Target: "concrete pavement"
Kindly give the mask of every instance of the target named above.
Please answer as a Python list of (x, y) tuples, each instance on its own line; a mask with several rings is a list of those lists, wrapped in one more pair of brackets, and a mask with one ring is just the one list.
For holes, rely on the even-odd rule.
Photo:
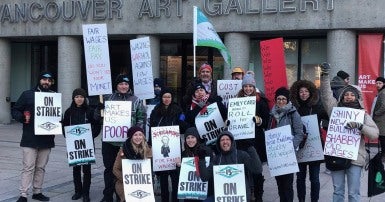
[[(15, 202), (19, 196), (20, 172), (22, 165), (22, 157), (21, 150), (19, 146), (22, 130), (22, 125), (18, 123), (14, 123), (7, 125), (0, 125), (0, 202)], [(60, 135), (55, 138), (56, 147), (52, 149), (49, 162), (46, 168), (46, 172), (45, 181), (43, 185), (43, 193), (51, 198), (52, 202), (66, 202), (71, 201), (71, 197), (74, 193), (72, 173), (72, 169), (68, 165), (66, 154), (65, 139)], [(99, 137), (95, 140), (96, 152), (96, 164), (92, 164), (92, 181), (90, 193), (91, 202), (99, 202), (103, 196), (102, 192), (104, 187), (103, 178), (103, 171), (104, 169), (101, 156), (101, 142)], [(270, 177), (266, 164), (264, 167), (264, 175), (266, 179), (264, 187), (265, 192), (263, 196), (264, 201), (269, 202), (278, 202), (279, 200), (276, 183), (274, 177)], [(325, 168), (323, 163), (321, 167), (320, 180), (321, 185), (320, 196), (320, 202), (328, 202), (332, 201), (332, 197), (333, 189), (331, 176), (323, 172)], [(385, 201), (385, 193), (368, 199), (367, 194), (367, 173), (365, 170), (361, 177), (361, 189), (362, 201), (379, 202)], [(310, 183), (307, 182), (307, 201), (310, 201)], [(295, 183), (294, 181), (295, 202), (297, 201)], [(31, 193), (28, 198), (29, 201), (36, 201), (31, 199)], [(160, 201), (159, 196), (156, 201)], [(377, 149), (371, 149), (374, 151)]]

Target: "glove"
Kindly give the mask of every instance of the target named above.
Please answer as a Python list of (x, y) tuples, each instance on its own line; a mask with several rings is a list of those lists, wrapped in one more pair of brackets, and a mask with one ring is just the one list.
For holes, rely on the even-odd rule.
[(179, 121), (185, 121), (185, 116), (182, 112), (182, 114), (180, 114), (179, 119)]
[(257, 123), (255, 124), (259, 125), (263, 122), (262, 121), (261, 117), (258, 116), (254, 116), (253, 119), (254, 123)]
[(197, 154), (200, 160), (205, 159), (206, 155), (206, 151), (204, 147), (204, 145), (203, 147), (202, 145), (198, 147), (197, 150)]
[(99, 110), (101, 110), (105, 109), (105, 107), (104, 103), (100, 103), (100, 101), (97, 106), (98, 111)]
[(229, 126), (230, 124), (230, 120), (226, 120), (225, 122), (225, 126)]
[(303, 139), (300, 143), (299, 145), (299, 149), (302, 149), (305, 145), (308, 135), (309, 134), (304, 134), (304, 138)]
[(204, 101), (200, 101), (198, 104), (199, 107), (203, 108), (206, 104), (206, 102)]
[(320, 65), (321, 69), (321, 74), (325, 74), (325, 75), (329, 74), (330, 70), (331, 69), (330, 64), (329, 64), (325, 62)]
[(363, 124), (358, 122), (348, 122), (345, 127), (347, 129), (352, 129), (356, 128), (360, 130), (362, 130), (363, 126)]

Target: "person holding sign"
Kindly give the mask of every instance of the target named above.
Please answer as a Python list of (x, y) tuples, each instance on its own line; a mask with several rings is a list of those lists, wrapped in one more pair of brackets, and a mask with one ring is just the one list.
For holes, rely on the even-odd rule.
[(236, 67), (234, 67), (231, 74), (232, 80), (242, 80), (244, 76), (245, 73), (244, 72), (243, 68), (238, 66)]
[[(285, 87), (279, 87), (275, 92), (275, 103), (270, 113), (270, 119), (268, 128), (271, 129), (287, 125), (291, 125), (291, 133), (293, 137), (293, 142), (294, 150), (297, 151), (299, 150), (299, 146), (304, 137), (303, 128), (303, 124), (300, 116), (297, 110), (289, 100), (290, 91)], [(275, 176), (275, 178), (277, 183), (279, 195), (281, 201), (293, 201), (294, 194), (293, 187), (293, 182), (294, 176), (293, 172), (285, 175)]]
[(128, 138), (120, 149), (116, 157), (113, 167), (113, 173), (117, 179), (115, 185), (115, 189), (119, 197), (121, 202), (125, 202), (124, 188), (123, 179), (122, 159), (130, 159), (134, 160), (143, 159), (148, 159), (152, 157), (152, 153), (151, 149), (147, 143), (144, 132), (143, 128), (136, 126), (132, 126), (127, 132), (127, 136)]
[(376, 79), (376, 86), (378, 93), (374, 100), (373, 101), (372, 107), (372, 111), (371, 113), (374, 121), (377, 125), (379, 129), (380, 133), (379, 134), (379, 141), (381, 146), (381, 150), (384, 158), (385, 156), (385, 89), (385, 78), (383, 77), (379, 77), (377, 78)]
[(35, 111), (35, 92), (55, 92), (51, 90), (54, 81), (52, 73), (45, 71), (39, 75), (39, 83), (35, 88), (23, 92), (13, 107), (11, 112), (13, 119), (23, 124), (23, 131), (20, 145), (22, 149), (23, 157), (23, 166), (21, 176), (20, 196), (17, 202), (26, 202), (27, 200), (28, 190), (32, 184), (33, 188), (33, 199), (41, 201), (49, 201), (49, 197), (42, 194), (42, 186), (45, 173), (45, 167), (48, 161), (51, 150), (55, 145), (54, 141), (55, 135), (36, 135), (34, 127)]
[[(128, 75), (120, 74), (115, 80), (115, 84), (116, 90), (113, 94), (104, 96), (104, 101), (132, 101), (131, 116), (131, 126), (137, 126), (143, 128), (144, 126), (144, 121), (146, 117), (146, 111), (142, 101), (136, 96), (133, 93), (130, 89), (129, 80), (130, 82)], [(112, 170), (116, 156), (122, 143), (120, 142), (102, 142), (102, 149), (103, 163), (105, 168), (104, 175), (104, 179), (105, 187), (103, 191), (103, 198), (100, 202), (108, 202), (113, 201), (114, 185), (115, 178), (112, 172)], [(95, 111), (95, 119), (101, 121), (102, 117), (100, 113), (101, 109), (104, 109), (104, 103), (100, 103)]]
[[(86, 101), (87, 94), (85, 90), (81, 88), (78, 88), (73, 91), (72, 96), (72, 102), (70, 107), (65, 111), (63, 120), (62, 121), (62, 127), (73, 125), (91, 123), (92, 133), (92, 138), (96, 137), (100, 134), (101, 126), (93, 118), (93, 110), (90, 109)], [(73, 168), (73, 178), (75, 189), (75, 193), (71, 199), (73, 200), (77, 200), (83, 197), (83, 202), (90, 202), (89, 194), (91, 182), (91, 164), (86, 164), (84, 165), (75, 165)], [(81, 171), (83, 171), (83, 184), (81, 178)]]
[[(292, 103), (297, 109), (298, 113), (302, 116), (306, 116), (316, 114), (318, 120), (317, 129), (320, 125), (320, 120), (325, 119), (329, 119), (327, 115), (321, 104), (319, 97), (319, 93), (314, 83), (310, 81), (306, 80), (299, 80), (294, 82), (290, 89), (290, 99)], [(320, 181), (319, 182), (320, 163), (323, 161), (312, 161), (310, 162), (303, 162), (298, 164), (299, 168), (299, 172), (297, 174), (297, 190), (298, 200), (301, 202), (305, 202), (306, 188), (306, 179), (307, 167), (309, 167), (309, 179), (311, 183), (311, 201), (319, 201)], [(303, 147), (307, 137), (305, 137), (304, 141), (300, 144), (300, 148)]]
[[(369, 114), (365, 113), (364, 119), (363, 123), (351, 121), (345, 124), (345, 128), (358, 130), (361, 137), (359, 147), (357, 160), (352, 160), (351, 165), (348, 169), (335, 171), (331, 171), (333, 182), (334, 191), (333, 194), (333, 201), (344, 201), (345, 191), (345, 177), (347, 177), (348, 187), (348, 197), (349, 201), (360, 201), (360, 180), (362, 168), (365, 164), (366, 154), (364, 136), (372, 140), (378, 138), (379, 134), (378, 128), (372, 119)], [(331, 69), (329, 63), (321, 63), (321, 93), (323, 105), (330, 118), (333, 107), (345, 107), (364, 110), (363, 98), (360, 90), (356, 87), (352, 85), (348, 85), (342, 89), (338, 99), (334, 98), (330, 83), (329, 73)]]

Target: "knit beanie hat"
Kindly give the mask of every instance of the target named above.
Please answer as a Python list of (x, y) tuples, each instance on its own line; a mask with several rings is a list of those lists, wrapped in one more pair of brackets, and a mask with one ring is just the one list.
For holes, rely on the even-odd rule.
[(204, 69), (208, 69), (211, 73), (212, 72), (212, 68), (209, 64), (205, 63), (204, 64), (203, 63), (199, 69), (199, 73), (200, 72)]
[(163, 88), (164, 84), (162, 79), (160, 78), (155, 78), (153, 82), (154, 83), (154, 87), (158, 87)]
[(187, 136), (191, 135), (197, 138), (198, 142), (200, 141), (200, 137), (198, 131), (196, 127), (191, 127), (187, 129), (186, 130), (184, 135), (185, 141), (187, 137)]
[(207, 94), (207, 91), (204, 85), (200, 82), (196, 82), (194, 85), (194, 92), (199, 89), (204, 89), (206, 92)]
[(342, 70), (338, 72), (337, 75), (339, 77), (343, 79), (345, 79), (349, 77), (350, 75), (344, 71), (343, 72)]
[(275, 92), (275, 100), (276, 100), (278, 96), (282, 96), (286, 97), (286, 98), (289, 102), (290, 91), (285, 87), (282, 87), (278, 88)]
[(359, 94), (358, 89), (350, 85), (349, 85), (347, 86), (343, 89), (343, 90), (341, 94), (341, 99), (343, 99), (343, 95), (344, 96), (346, 92), (352, 92), (355, 96), (357, 101), (358, 100), (360, 99), (359, 95), (360, 97), (360, 92)]
[(131, 139), (134, 134), (135, 133), (139, 131), (142, 131), (140, 132), (144, 133), (144, 130), (140, 127), (136, 126), (132, 126), (127, 132), (127, 140), (131, 141)]
[(76, 98), (75, 97), (75, 96), (80, 95), (84, 97), (85, 99), (87, 97), (87, 93), (84, 89), (80, 88), (78, 88), (74, 90), (72, 94), (72, 99)]
[(385, 83), (385, 78), (383, 77), (378, 77), (378, 79), (377, 77), (375, 81), (378, 82), (376, 81), (380, 81), (384, 83)]
[(160, 95), (160, 97), (163, 97), (164, 94), (169, 93), (171, 94), (171, 97), (173, 95), (172, 90), (171, 88), (165, 87), (163, 88), (162, 89)]
[(249, 73), (246, 74), (243, 78), (242, 82), (242, 86), (247, 85), (251, 85), (255, 87), (256, 85), (255, 79), (254, 78), (254, 74), (249, 72)]
[(120, 83), (124, 82), (129, 83), (129, 79), (128, 75), (123, 74), (119, 74), (121, 75), (118, 75), (115, 81), (115, 86), (116, 86)]

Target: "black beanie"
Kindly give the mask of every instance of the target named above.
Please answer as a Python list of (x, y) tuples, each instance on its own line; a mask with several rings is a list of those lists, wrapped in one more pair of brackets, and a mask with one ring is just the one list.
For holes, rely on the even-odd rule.
[(290, 91), (285, 87), (282, 87), (278, 88), (275, 92), (275, 100), (276, 100), (278, 96), (282, 96), (286, 97), (286, 98), (288, 101), (289, 102)]
[(197, 138), (198, 141), (200, 141), (200, 137), (198, 131), (196, 127), (191, 127), (187, 129), (186, 129), (184, 137), (186, 141), (187, 136), (191, 135)]
[(78, 88), (74, 90), (72, 94), (72, 99), (76, 98), (75, 97), (75, 96), (80, 95), (84, 97), (85, 99), (87, 97), (87, 93), (84, 89), (80, 88)]
[(171, 98), (173, 96), (172, 89), (167, 87), (163, 87), (165, 88), (162, 88), (160, 95), (160, 97), (163, 97), (164, 94), (169, 93), (171, 94)]
[(160, 78), (155, 78), (153, 82), (154, 86), (154, 87), (158, 87), (163, 88), (164, 84), (162, 79)]
[(194, 92), (199, 89), (204, 89), (206, 92), (207, 94), (207, 91), (204, 85), (200, 82), (196, 82), (194, 85)]
[(46, 78), (51, 79), (49, 80), (53, 80), (53, 74), (51, 72), (47, 71), (42, 71), (44, 72), (41, 72), (39, 76), (39, 80)]
[(385, 78), (383, 77), (379, 77), (374, 81), (378, 82), (376, 81), (380, 81), (384, 83), (385, 85)]
[(337, 75), (339, 77), (343, 79), (345, 79), (349, 77), (350, 77), (350, 75), (344, 71), (342, 71), (342, 70), (338, 72)]
[(116, 87), (119, 83), (123, 82), (125, 82), (129, 83), (129, 79), (128, 75), (123, 74), (119, 74), (121, 75), (118, 75), (115, 81), (115, 85)]
[(131, 139), (134, 134), (135, 133), (139, 131), (142, 131), (140, 132), (144, 133), (144, 130), (140, 127), (136, 126), (132, 126), (127, 132), (127, 139), (130, 140), (131, 140)]

